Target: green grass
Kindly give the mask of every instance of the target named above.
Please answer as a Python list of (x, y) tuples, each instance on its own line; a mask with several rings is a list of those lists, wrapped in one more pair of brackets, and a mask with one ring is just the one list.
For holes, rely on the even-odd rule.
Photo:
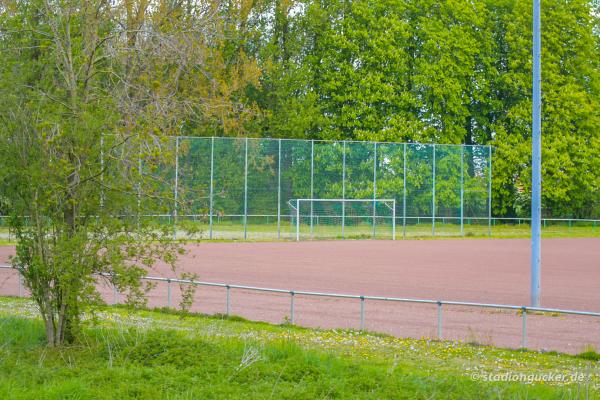
[[(333, 330), (310, 330), (287, 325), (279, 326), (246, 321), (240, 318), (225, 319), (216, 317), (177, 315), (173, 312), (131, 311), (124, 308), (107, 307), (88, 320), (80, 344), (60, 349), (45, 348), (42, 325), (31, 302), (23, 299), (0, 298), (0, 399), (11, 399), (330, 399), (577, 399), (596, 398), (600, 393), (599, 363), (595, 360), (554, 353), (515, 351), (443, 341), (400, 339), (378, 334)], [(488, 373), (584, 373), (584, 382), (567, 384), (552, 382), (527, 384), (515, 382), (484, 382), (472, 379), (473, 372), (481, 375)]]
[[(472, 224), (467, 219), (461, 236), (460, 226), (454, 223), (436, 222), (435, 237), (432, 236), (432, 227), (430, 222), (421, 222), (408, 225), (405, 230), (400, 224), (396, 228), (396, 238), (401, 240), (404, 236), (408, 239), (449, 239), (463, 238), (467, 239), (480, 238), (530, 238), (530, 225), (514, 223), (515, 224), (497, 223), (492, 226), (490, 237), (487, 223), (483, 225)], [(305, 224), (301, 225), (302, 240), (337, 239), (372, 239), (372, 226), (366, 223), (346, 225), (343, 238), (341, 232), (341, 226), (326, 225), (322, 224), (313, 226), (313, 237), (309, 225)], [(600, 237), (600, 226), (595, 226), (591, 223), (577, 223), (571, 227), (567, 223), (560, 224), (555, 223), (542, 228), (542, 234), (544, 238), (591, 237)], [(223, 220), (216, 220), (213, 227), (213, 241), (233, 241), (244, 240), (244, 227), (240, 217), (239, 221)], [(250, 221), (247, 227), (247, 241), (278, 241), (276, 222), (258, 223)], [(186, 228), (199, 232), (193, 240), (203, 241), (208, 239), (209, 225), (201, 221), (186, 221), (182, 219), (180, 233)], [(289, 221), (283, 221), (280, 228), (281, 240), (295, 240), (295, 227), (291, 226)], [(378, 225), (376, 229), (376, 239), (392, 239), (391, 225)], [(15, 245), (14, 239), (8, 240), (8, 228), (0, 227), (0, 245)], [(165, 220), (166, 225), (171, 223)]]
[[(445, 223), (437, 220), (435, 230), (435, 239), (460, 238), (530, 238), (531, 227), (527, 224), (496, 224), (491, 227), (491, 237), (487, 224), (481, 225), (466, 223), (461, 236), (460, 225), (453, 223)], [(337, 225), (314, 225), (312, 231), (308, 224), (302, 224), (300, 230), (301, 240), (320, 239), (372, 239), (372, 227), (369, 223), (362, 224), (349, 224), (345, 226), (344, 237), (342, 237), (341, 226)], [(542, 228), (542, 235), (546, 238), (587, 237), (600, 237), (600, 227), (589, 223), (579, 225), (569, 226), (565, 224), (548, 225)], [(242, 223), (230, 221), (215, 222), (213, 229), (213, 239), (220, 240), (244, 240), (244, 227)], [(396, 225), (396, 238), (401, 240), (404, 236), (408, 239), (433, 239), (431, 222), (420, 222), (413, 224), (407, 225), (405, 230), (401, 225)], [(258, 241), (277, 240), (277, 225), (273, 223), (249, 223), (247, 227), (247, 238), (251, 241)], [(281, 240), (295, 240), (296, 236), (295, 228), (287, 222), (281, 224)], [(392, 239), (391, 225), (377, 225), (376, 230), (376, 239)], [(202, 233), (203, 239), (208, 237), (209, 228), (207, 224), (197, 222), (194, 227)]]

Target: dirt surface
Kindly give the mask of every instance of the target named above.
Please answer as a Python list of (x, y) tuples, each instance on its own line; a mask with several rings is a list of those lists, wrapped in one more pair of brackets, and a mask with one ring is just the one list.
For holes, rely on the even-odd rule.
[[(525, 239), (475, 239), (467, 240), (345, 241), (250, 243), (205, 243), (187, 246), (189, 251), (179, 262), (180, 271), (195, 272), (202, 281), (286, 289), (353, 294), (525, 305), (529, 303), (529, 241)], [(600, 312), (600, 238), (543, 239), (542, 306)], [(516, 312), (453, 306), (443, 306), (443, 338), (518, 348), (521, 342), (522, 320)], [(540, 315), (527, 315), (528, 348), (549, 349), (576, 353), (589, 344), (600, 349), (600, 317)], [(402, 336), (435, 337), (437, 333), (436, 305), (429, 305), (367, 301), (365, 305), (366, 329)], [(336, 299), (295, 296), (295, 322), (301, 325), (320, 327), (358, 328), (360, 319), (360, 301), (355, 299)], [(290, 295), (252, 292), (232, 288), (230, 308), (232, 313), (252, 319), (281, 322), (290, 317)], [(198, 287), (193, 310), (211, 313), (225, 312), (226, 302), (225, 288)], [(0, 270), (0, 295), (18, 294), (15, 272)], [(149, 295), (149, 305), (167, 305), (167, 283), (158, 285)], [(155, 270), (149, 271), (149, 275), (171, 277), (176, 275), (162, 265)], [(13, 247), (0, 247), (0, 263), (5, 262), (14, 251)], [(176, 305), (180, 299), (178, 286), (172, 284), (172, 304)], [(113, 301), (112, 289), (104, 288), (107, 300)]]

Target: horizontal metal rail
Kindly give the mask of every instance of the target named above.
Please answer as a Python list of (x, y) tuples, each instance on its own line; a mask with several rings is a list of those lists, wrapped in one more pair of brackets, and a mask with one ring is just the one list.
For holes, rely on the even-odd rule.
[[(443, 334), (442, 323), (443, 319), (442, 310), (444, 306), (454, 306), (501, 309), (520, 311), (522, 322), (521, 347), (527, 347), (527, 314), (532, 312), (553, 313), (596, 317), (600, 317), (600, 312), (552, 308), (533, 307), (503, 304), (442, 300), (360, 295), (310, 291), (281, 289), (232, 284), (150, 276), (144, 276), (143, 280), (168, 283), (167, 300), (168, 307), (171, 307), (171, 283), (199, 286), (226, 288), (226, 315), (230, 315), (230, 298), (232, 289), (284, 294), (290, 295), (290, 323), (295, 323), (296, 316), (295, 305), (295, 299), (296, 295), (360, 300), (360, 330), (365, 330), (365, 300), (377, 301), (428, 304), (437, 306), (437, 337), (442, 340)], [(113, 286), (113, 302), (118, 304), (118, 291), (116, 286)], [(19, 297), (23, 296), (23, 282), (19, 273)], [(0, 265), (0, 269), (15, 269), (9, 265)], [(110, 278), (114, 275), (103, 273), (97, 275)]]
[[(316, 143), (339, 143), (340, 145), (344, 142), (349, 143), (376, 144), (380, 144), (387, 145), (391, 144), (396, 145), (404, 145), (416, 147), (431, 147), (435, 144), (407, 142), (399, 142), (387, 141), (389, 142), (373, 141), (347, 140), (310, 139), (304, 141), (308, 142), (312, 141)], [(247, 138), (223, 137), (204, 137), (179, 135), (175, 137), (182, 139), (203, 140), (209, 140), (213, 139), (218, 140), (226, 140), (241, 141)], [(246, 139), (250, 141), (256, 140), (261, 141), (285, 141), (296, 142), (300, 139), (286, 138), (276, 138), (278, 139), (271, 138), (249, 137)], [(485, 145), (463, 144), (445, 144), (442, 146), (455, 147), (473, 147), (488, 148), (493, 146)], [(110, 134), (105, 134), (106, 136), (110, 136)]]
[[(212, 282), (150, 276), (143, 276), (143, 280), (162, 282), (167, 282), (200, 286), (219, 287), (255, 291), (281, 293), (309, 296), (338, 298), (359, 299), (363, 298), (367, 300), (399, 302), (435, 304), (473, 307), (488, 308), (523, 310), (534, 312), (543, 312), (593, 316), (600, 317), (600, 312), (583, 311), (566, 309), (536, 307), (491, 303), (485, 303), (458, 301), (392, 297), (348, 294), (282, 289)], [(16, 269), (9, 265), (0, 265), (0, 269)], [(106, 273), (97, 274), (109, 278), (113, 275)]]
[[(564, 218), (542, 218), (542, 221), (553, 222), (584, 222), (599, 223), (600, 228), (600, 219), (586, 219)], [(492, 217), (491, 221), (531, 221), (530, 217)], [(210, 216), (209, 212), (199, 214), (178, 214), (178, 218), (186, 217), (187, 218), (205, 218)], [(173, 218), (173, 214), (144, 214), (139, 217), (146, 218)], [(213, 214), (213, 217), (218, 217), (222, 218), (233, 217), (239, 218), (244, 217), (244, 214), (223, 214), (221, 215)], [(460, 216), (436, 216), (435, 220), (461, 220)], [(413, 216), (407, 215), (404, 219), (409, 220), (420, 219), (425, 220), (432, 219), (432, 216)], [(277, 214), (247, 214), (248, 217), (270, 217), (277, 218)], [(466, 216), (461, 219), (466, 221), (470, 220), (487, 221), (489, 217), (468, 217)], [(132, 217), (137, 215), (119, 215), (115, 217)], [(10, 217), (5, 215), (0, 215), (0, 219), (6, 219)], [(363, 202), (373, 202), (373, 198), (369, 200), (359, 200)], [(378, 202), (385, 201), (391, 201), (393, 200), (377, 199)], [(389, 216), (378, 216), (378, 218), (393, 218)], [(282, 214), (281, 217), (289, 218), (289, 215)], [(326, 199), (321, 199), (318, 201), (331, 201)], [(350, 199), (342, 200), (348, 202), (353, 201)], [(370, 214), (363, 217), (372, 217)], [(396, 217), (396, 219), (402, 219), (402, 217)], [(307, 201), (315, 199), (304, 199)], [(356, 218), (361, 216), (352, 216)], [(341, 199), (334, 201), (342, 201)], [(327, 214), (325, 217), (331, 216)]]

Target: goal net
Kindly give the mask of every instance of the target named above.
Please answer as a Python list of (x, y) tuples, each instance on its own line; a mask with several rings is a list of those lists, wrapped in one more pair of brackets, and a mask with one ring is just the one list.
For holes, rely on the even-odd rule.
[(291, 233), (298, 241), (302, 238), (306, 239), (327, 238), (362, 238), (395, 239), (396, 227), (396, 199), (292, 199), (288, 201), (290, 216)]

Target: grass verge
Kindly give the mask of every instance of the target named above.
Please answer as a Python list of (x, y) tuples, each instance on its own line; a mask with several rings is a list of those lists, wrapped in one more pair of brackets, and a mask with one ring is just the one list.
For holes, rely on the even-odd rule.
[[(218, 399), (327, 399), (331, 398), (350, 399), (574, 399), (597, 398), (600, 394), (599, 362), (595, 359), (470, 345), (446, 341), (403, 339), (365, 332), (305, 329), (288, 325), (278, 326), (247, 321), (240, 318), (224, 318), (141, 310), (135, 311), (120, 307), (106, 307), (87, 319), (80, 344), (58, 349), (44, 347), (43, 326), (32, 303), (23, 299), (0, 298), (0, 399)], [(490, 382), (484, 376), (501, 378), (507, 374), (553, 378), (534, 382)], [(556, 380), (556, 374), (580, 374), (581, 380)]]

